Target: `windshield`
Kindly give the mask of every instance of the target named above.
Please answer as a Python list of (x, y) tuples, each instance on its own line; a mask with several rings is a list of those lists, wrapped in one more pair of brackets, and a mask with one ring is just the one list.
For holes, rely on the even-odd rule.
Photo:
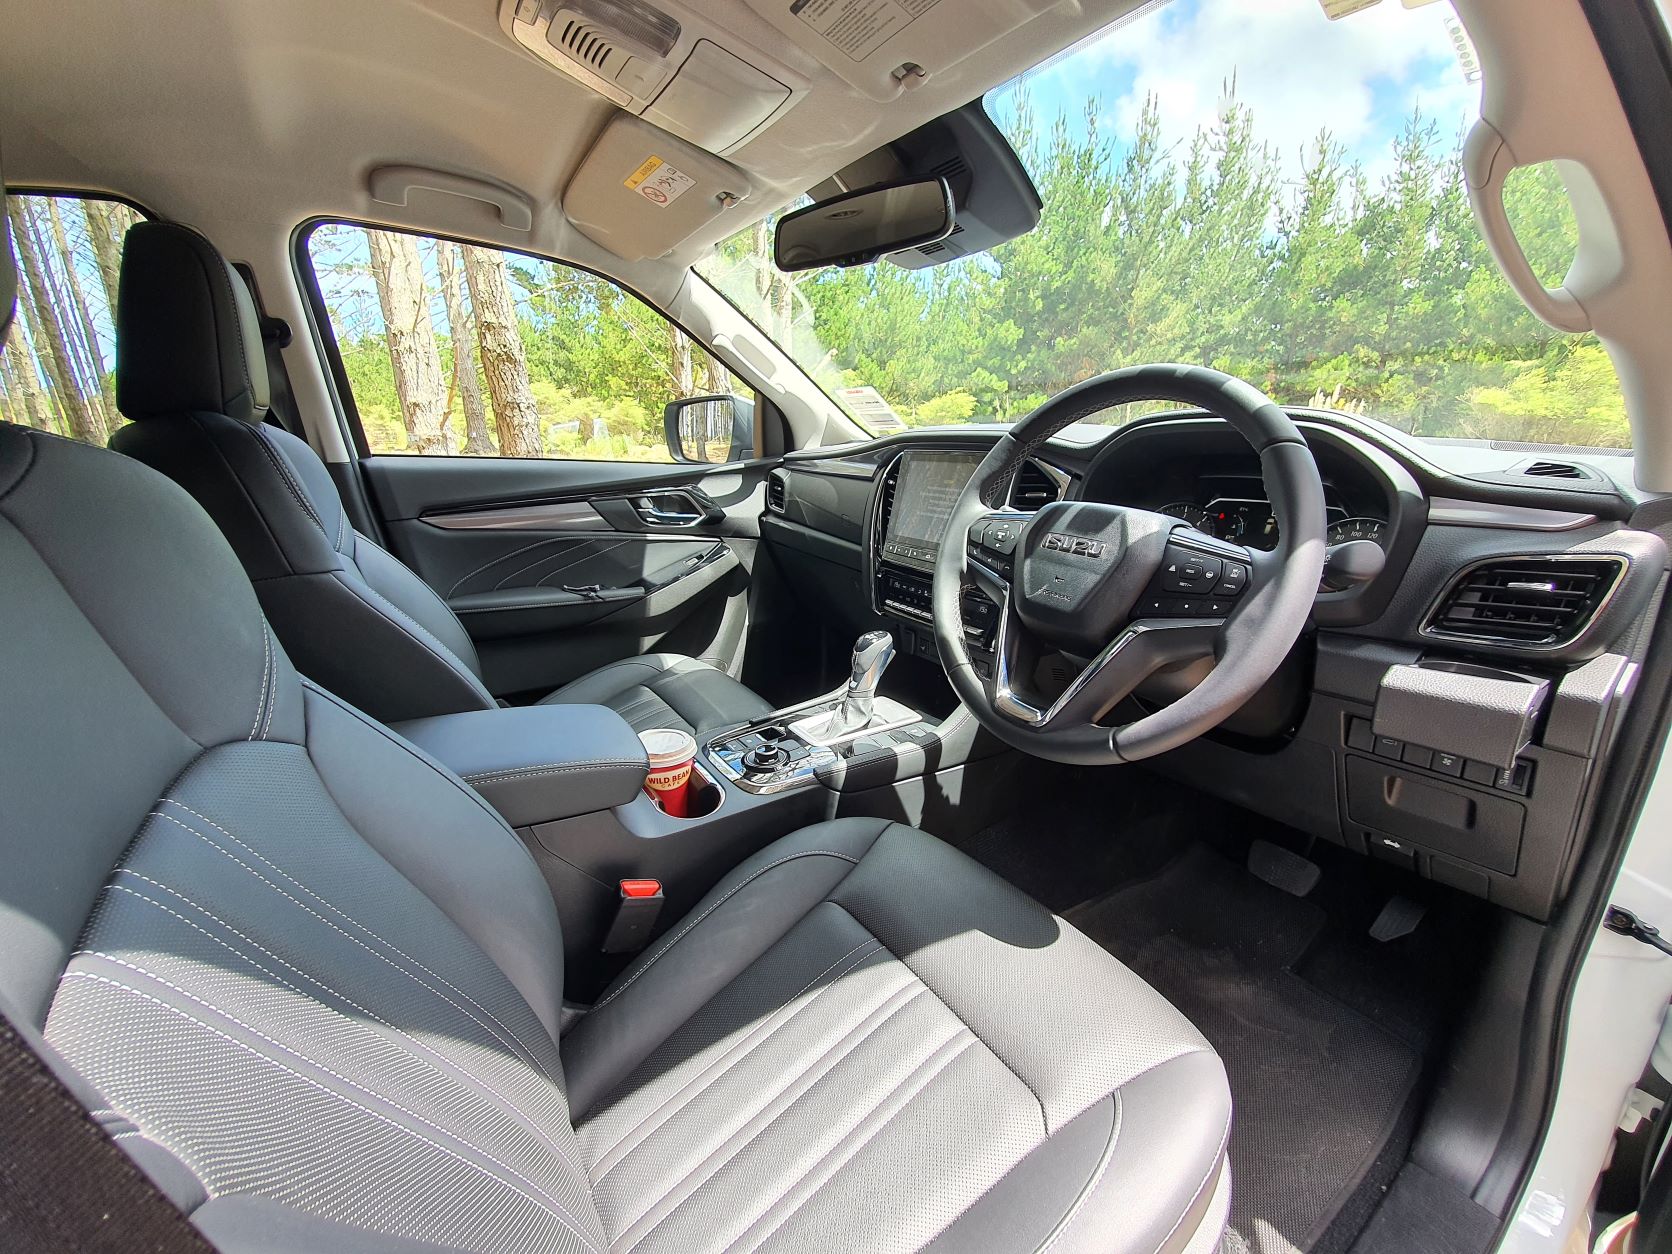
[[(770, 222), (735, 235), (697, 267), (800, 364), (854, 418), (873, 431), (962, 422), (1014, 422), (1053, 393), (1109, 368), (1158, 360), (1205, 363), (1248, 379), (1283, 404), (1332, 408), (1375, 418), (1417, 435), (1627, 448), (1631, 440), (1618, 381), (1597, 338), (1553, 331), (1528, 312), (1501, 277), (1473, 220), (1458, 165), (1464, 134), (1479, 110), (1480, 76), (1468, 39), (1447, 3), (1383, 3), (1331, 21), (1318, 0), (1178, 0), (1131, 17), (987, 95), (984, 104), (1027, 166), (1044, 202), (1038, 229), (982, 255), (915, 272), (891, 264), (784, 275), (770, 267)], [(1578, 238), (1558, 168), (1548, 165), (1516, 170), (1506, 187), (1506, 207), (1538, 275), (1559, 285)], [(1110, 411), (1099, 420), (1118, 423), (1134, 415)]]

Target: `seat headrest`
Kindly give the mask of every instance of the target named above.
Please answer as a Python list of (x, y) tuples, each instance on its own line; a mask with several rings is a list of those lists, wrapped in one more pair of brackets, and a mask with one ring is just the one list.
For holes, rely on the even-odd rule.
[(269, 405), (269, 384), (257, 313), (247, 285), (211, 242), (198, 232), (174, 223), (142, 222), (130, 228), (124, 240), (116, 315), (116, 387), (118, 408), (132, 421), (187, 412), (214, 412), (253, 424), (263, 421)]
[[(4, 342), (11, 325), (15, 307), (18, 277), (10, 235), (9, 216), (4, 212), (0, 212), (0, 346)], [(4, 190), (3, 169), (0, 169), (0, 201), (4, 201)]]

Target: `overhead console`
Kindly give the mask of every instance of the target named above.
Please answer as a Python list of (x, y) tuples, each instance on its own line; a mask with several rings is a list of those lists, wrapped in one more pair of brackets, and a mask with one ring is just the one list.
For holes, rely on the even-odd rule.
[(635, 115), (707, 152), (724, 155), (805, 95), (806, 82), (777, 61), (673, 2), (636, 0), (500, 0), (500, 24), (507, 34), (526, 50)]
[(789, 39), (819, 59), (825, 66), (873, 100), (887, 102), (1057, 6), (1060, 0), (1012, 0), (1000, 5), (974, 5), (947, 0), (747, 0), (751, 7)]

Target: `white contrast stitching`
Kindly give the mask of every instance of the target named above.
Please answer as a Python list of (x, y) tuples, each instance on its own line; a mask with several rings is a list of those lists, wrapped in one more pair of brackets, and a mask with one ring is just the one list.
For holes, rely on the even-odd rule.
[[(288, 1073), (330, 1098), (360, 1110), (375, 1119), (426, 1144), (485, 1175), (494, 1175), (482, 1166), (417, 1131), (336, 1091), (189, 1013), (157, 997), (105, 976), (90, 972), (65, 972), (64, 979), (90, 980), (128, 992), (196, 1025), (274, 1068)], [(597, 1249), (572, 1215), (542, 1187), (529, 1181), (518, 1172), (477, 1147), (471, 1147), (476, 1153), (548, 1198), (549, 1205), (513, 1182), (500, 1178), (500, 1182), (513, 1188), (574, 1232), (588, 1249)], [(229, 1014), (148, 972), (116, 959), (107, 959), (134, 970), (219, 1014), (250, 1033), (306, 1061), (311, 1061), (292, 1051)], [(330, 1069), (314, 1062), (325, 1073), (337, 1076)], [(346, 1083), (354, 1084), (343, 1077), (336, 1076)], [(391, 1106), (402, 1109), (398, 1104), (390, 1101)]]
[[(173, 887), (122, 866), (117, 873), (130, 875), (174, 896), (280, 965), (339, 999), (347, 1005), (441, 1062), (444, 1068), (468, 1074), (460, 1064), (452, 1062), (436, 1050), (329, 984), (285, 959)], [(148, 895), (115, 883), (107, 883), (105, 891), (118, 891), (143, 901), (168, 914), (241, 959), (280, 985), (306, 998), (340, 1018), (349, 1018), (307, 991), (298, 987), (251, 956), (169, 906)], [(541, 1128), (536, 1117), (527, 1113), (510, 1098), (477, 1076), (470, 1075), (470, 1080), (526, 1122), (524, 1126), (574, 1170), (581, 1170), (577, 1161)]]
[(647, 764), (642, 760), (610, 759), (560, 764), (554, 764), (463, 774), (461, 778), (473, 782), (491, 783), (518, 777), (558, 773), (602, 767), (641, 768)]
[(1097, 1168), (1091, 1179), (1083, 1188), (1068, 1212), (1037, 1249), (1037, 1254), (1047, 1254), (1066, 1233), (1102, 1180), (1113, 1157), (1124, 1120), (1124, 1107), (1118, 1091), (1112, 1095), (1115, 1105), (1115, 1117), (1104, 1151)]
[[(476, 1023), (502, 1044), (516, 1053), (514, 1046), (519, 1047), (526, 1056), (526, 1060), (543, 1076), (550, 1080), (549, 1074), (530, 1048), (488, 1011), (478, 1005), (477, 1008), (482, 1010), (493, 1022), (503, 1029), (509, 1038), (502, 1036), (480, 1018), (473, 1014), (463, 1006), (454, 1001), (439, 989), (431, 985), (403, 966), (387, 956), (377, 951), (360, 939), (337, 925), (315, 910), (268, 879), (233, 853), (199, 831), (169, 815), (154, 810), (150, 815), (172, 823), (201, 840), (205, 843), (242, 867), (251, 874), (290, 901), (350, 941), (409, 978), (451, 1005), (467, 1018)], [(452, 988), (468, 1001), (475, 1005), (474, 1001), (443, 978), (430, 971), (421, 963), (407, 955), (397, 947), (389, 945), (391, 949), (405, 957), (421, 969), (426, 971), (436, 979)], [(351, 922), (355, 922), (329, 903), (298, 883), (298, 886), (325, 905)], [(365, 933), (382, 944), (389, 944), (368, 931)], [(204, 819), (219, 830), (225, 832), (225, 828), (220, 828), (210, 820)], [(280, 874), (284, 874), (281, 868), (274, 867)], [(286, 875), (286, 879), (291, 879), (293, 883), (297, 883), (293, 878)], [(242, 846), (248, 850), (249, 845)], [(262, 855), (255, 854), (259, 859)], [(268, 862), (263, 857), (261, 861)], [(267, 862), (270, 867), (274, 864)], [(256, 852), (251, 849), (252, 855)], [(231, 837), (236, 841), (237, 837)], [(239, 844), (244, 845), (240, 840)], [(169, 801), (173, 799), (163, 799)]]
[[(868, 945), (876, 946), (871, 952), (883, 948), (876, 938), (869, 937), (823, 970), (780, 1006), (774, 1017), (783, 1016), (775, 1022), (770, 1018), (736, 1046), (741, 1052), (729, 1053), (711, 1063), (653, 1110), (624, 1131), (608, 1148), (594, 1158), (593, 1170), (607, 1161), (631, 1138), (665, 1110), (668, 1115), (646, 1133), (646, 1140), (680, 1110), (686, 1108), (726, 1074), (833, 987), (835, 982), (822, 989), (803, 1005), (790, 1010), (791, 1005), (829, 972)], [(601, 1176), (588, 1175), (594, 1189), (638, 1148), (637, 1144), (606, 1168)], [(901, 992), (907, 985), (888, 994), (879, 1005), (865, 1014), (873, 1014)], [(869, 957), (869, 952), (856, 960), (840, 974), (845, 974)], [(679, 1104), (673, 1110), (668, 1109), (676, 1100)]]
[(264, 667), (258, 695), (258, 704), (247, 741), (256, 739), (267, 704), (270, 676), (273, 662), (271, 637), (263, 620), (262, 627), (264, 650)]
[(306, 496), (288, 465), (270, 443), (264, 431), (257, 425), (244, 424), (252, 433), (293, 497), (329, 540), (329, 534), (319, 514)]
[(393, 943), (375, 933), (248, 844), (209, 818), (174, 798), (163, 798), (161, 802), (174, 805), (215, 828), (336, 915), (446, 986), (489, 1018), (530, 1055), (530, 1059), (544, 1076), (545, 1068), (538, 1063), (533, 1049), (486, 1007), (477, 1002), (471, 995)]
[(593, 1006), (593, 1013), (608, 1004), (628, 988), (677, 942), (722, 905), (733, 895), (764, 873), (782, 864), (805, 857), (832, 856), (858, 866), (859, 860), (846, 853), (828, 850), (807, 850), (788, 855), (763, 866), (729, 889), (703, 912), (692, 919), (622, 984)]
[[(481, 680), (464, 666), (461, 660), (435, 636), (367, 583), (363, 590), (337, 572), (333, 572), (334, 577), (372, 611), (381, 614), (422, 648), (442, 661), (454, 674), (485, 699), (492, 700)], [(404, 625), (402, 619), (411, 624), (411, 628)], [(370, 598), (382, 604), (374, 604)]]
[[(795, 1179), (780, 1189), (777, 1197), (765, 1207), (757, 1207), (758, 1216), (743, 1235), (768, 1218), (816, 1171), (845, 1148), (847, 1152), (824, 1175), (824, 1184), (833, 1179), (956, 1062), (979, 1041), (965, 1029), (965, 1039), (925, 1075), (923, 1070), (935, 1061), (936, 1056), (959, 1039), (956, 1033), (876, 1101), (861, 1119), (856, 1122), (834, 1147)], [(805, 1197), (786, 1212), (778, 1216), (770, 1228), (748, 1247), (751, 1251), (758, 1249), (798, 1213), (809, 1198)], [(906, 1097), (878, 1122), (853, 1146), (844, 1145), (861, 1131), (880, 1111), (893, 1102), (908, 1085), (912, 1086)], [(814, 1185), (812, 1197), (821, 1185)]]

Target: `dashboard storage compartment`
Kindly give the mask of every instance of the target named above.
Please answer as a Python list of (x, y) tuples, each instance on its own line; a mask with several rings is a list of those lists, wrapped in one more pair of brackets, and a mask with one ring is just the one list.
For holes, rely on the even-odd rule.
[(1355, 757), (1347, 761), (1347, 810), (1350, 821), (1377, 832), (1504, 874), (1516, 873), (1526, 808), (1514, 801), (1403, 772), (1398, 766)]

